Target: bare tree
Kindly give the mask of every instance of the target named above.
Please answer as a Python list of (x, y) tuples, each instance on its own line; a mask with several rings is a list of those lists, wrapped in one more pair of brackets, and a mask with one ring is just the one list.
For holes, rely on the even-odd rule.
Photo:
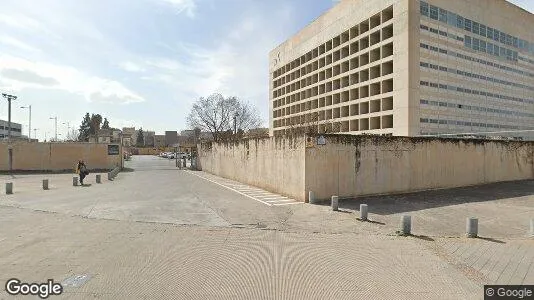
[(80, 134), (79, 130), (75, 129), (73, 129), (67, 133), (67, 140), (70, 141), (78, 141)]
[(198, 128), (203, 131), (207, 131), (211, 133), (215, 141), (228, 138), (228, 133), (234, 133), (234, 127), (242, 131), (257, 127), (262, 123), (257, 110), (248, 103), (241, 100), (236, 97), (225, 97), (220, 94), (212, 94), (206, 98), (202, 97), (195, 102), (191, 111), (187, 119), (188, 125), (192, 128)]

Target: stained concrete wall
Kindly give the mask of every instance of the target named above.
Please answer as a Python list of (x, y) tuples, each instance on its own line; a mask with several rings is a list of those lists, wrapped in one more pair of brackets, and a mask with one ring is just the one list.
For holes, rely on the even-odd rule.
[[(86, 163), (89, 169), (112, 169), (116, 166), (121, 165), (121, 155), (108, 155), (108, 144), (82, 143), (40, 143), (12, 142), (13, 160), (13, 170), (18, 171), (58, 171), (73, 170), (78, 160), (83, 159)], [(8, 151), (8, 143), (0, 143), (0, 171), (4, 171), (9, 170)]]
[(318, 145), (314, 136), (309, 143), (304, 137), (298, 138), (276, 137), (246, 140), (235, 143), (214, 143), (200, 145), (199, 164), (204, 171), (259, 187), (304, 201), (307, 196), (307, 191), (314, 191), (318, 199), (327, 199), (334, 194), (342, 197), (409, 192), (429, 189), (458, 187), (502, 181), (534, 179), (534, 142), (485, 141), (449, 139), (343, 135), (326, 135), (326, 145)]
[(199, 167), (204, 171), (220, 176), (262, 188), (269, 191), (275, 192), (303, 201), (305, 200), (305, 192), (304, 137), (294, 138), (286, 138), (270, 137), (272, 138), (251, 139), (233, 143), (208, 143), (200, 145), (199, 158)]
[(316, 145), (306, 149), (306, 190), (313, 190), (318, 198), (327, 199), (333, 194), (341, 197), (406, 192), (438, 188), (447, 188), (503, 181), (529, 179), (534, 179), (533, 150), (534, 142), (481, 141), (470, 140), (393, 137), (380, 137), (334, 135), (326, 137), (326, 145)]

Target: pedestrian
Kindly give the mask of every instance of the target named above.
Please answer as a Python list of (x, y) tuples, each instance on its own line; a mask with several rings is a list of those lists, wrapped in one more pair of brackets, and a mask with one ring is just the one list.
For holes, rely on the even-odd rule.
[(83, 181), (84, 179), (89, 173), (87, 169), (87, 167), (84, 161), (80, 159), (77, 165), (77, 169), (76, 170), (79, 175), (80, 180), (80, 184), (83, 186), (84, 185)]

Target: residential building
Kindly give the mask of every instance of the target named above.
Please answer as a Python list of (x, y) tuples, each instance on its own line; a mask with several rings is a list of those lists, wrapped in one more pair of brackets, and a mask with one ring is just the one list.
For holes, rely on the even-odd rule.
[(112, 128), (112, 143), (120, 143), (122, 131), (119, 129)]
[[(22, 137), (21, 132), (22, 134), (22, 125), (19, 123), (11, 122), (11, 137), (16, 138), (20, 138)], [(0, 120), (0, 138), (7, 138), (9, 134), (8, 132), (9, 126), (9, 125), (8, 121), (2, 120)]]
[(123, 139), (123, 146), (127, 147), (134, 146), (136, 142), (136, 132), (135, 127), (125, 127), (122, 129)]
[(100, 129), (98, 132), (98, 134), (92, 135), (89, 138), (89, 142), (92, 143), (111, 143), (113, 139), (113, 131), (110, 129)]
[(338, 4), (270, 53), (270, 135), (284, 134), (295, 128), (304, 126), (320, 133), (377, 134), (408, 136), (467, 134), (479, 136), (505, 136), (534, 140), (534, 30), (534, 15), (504, 0), (341, 0)]

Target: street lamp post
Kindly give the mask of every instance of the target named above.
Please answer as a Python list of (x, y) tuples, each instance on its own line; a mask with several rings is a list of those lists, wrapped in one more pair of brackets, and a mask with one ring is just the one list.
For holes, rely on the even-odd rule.
[(8, 145), (9, 143), (8, 150), (8, 160), (9, 168), (10, 174), (12, 170), (13, 156), (13, 150), (10, 143), (11, 141), (11, 101), (17, 99), (17, 96), (7, 94), (3, 93), (2, 96), (8, 100)]
[(20, 108), (24, 109), (28, 108), (29, 110), (29, 124), (28, 133), (29, 131), (28, 137), (28, 141), (31, 142), (31, 105), (27, 106), (21, 106)]
[(55, 117), (50, 117), (50, 119), (54, 119), (55, 121), (55, 140), (57, 143), (57, 134), (58, 136), (57, 131), (57, 116)]
[(70, 122), (63, 122), (62, 125), (67, 125), (67, 132), (66, 139), (68, 139), (70, 134), (70, 127), (71, 129), (70, 124)]
[(8, 141), (10, 141), (11, 135), (11, 101), (17, 99), (17, 96), (6, 94), (5, 93), (1, 95), (8, 100)]
[(37, 135), (37, 130), (39, 129), (36, 128), (32, 130), (34, 130), (34, 137), (38, 142)]

